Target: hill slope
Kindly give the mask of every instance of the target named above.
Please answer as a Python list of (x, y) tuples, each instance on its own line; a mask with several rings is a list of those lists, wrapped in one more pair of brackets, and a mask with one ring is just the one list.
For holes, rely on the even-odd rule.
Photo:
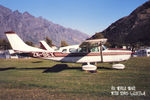
[(58, 46), (59, 45), (61, 40), (65, 40), (68, 44), (77, 44), (86, 39), (87, 37), (88, 39), (88, 35), (77, 30), (74, 30), (70, 28), (66, 28), (60, 25), (56, 24), (53, 23), (41, 17), (37, 17), (39, 18), (33, 16), (27, 12), (24, 12), (23, 14), (18, 11), (14, 11), (14, 12), (7, 8), (0, 5), (0, 38), (6, 38), (4, 34), (4, 32), (9, 31), (11, 30), (16, 32), (23, 40), (28, 41), (32, 41), (32, 42), (37, 44), (40, 41), (38, 40), (43, 40), (47, 36), (52, 40), (54, 44)]
[[(108, 39), (111, 44), (121, 44), (119, 45), (125, 44), (129, 44), (133, 45), (139, 43), (143, 45), (150, 45), (150, 14), (150, 1), (148, 1), (133, 11), (130, 15), (126, 16), (111, 24), (108, 28), (101, 32), (98, 33), (102, 33)], [(93, 39), (96, 36), (92, 36)]]

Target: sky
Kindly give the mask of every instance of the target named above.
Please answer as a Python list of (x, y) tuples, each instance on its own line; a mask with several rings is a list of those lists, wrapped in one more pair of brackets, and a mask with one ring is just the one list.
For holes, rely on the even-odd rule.
[(0, 0), (0, 5), (2, 5), (6, 7), (11, 9), (13, 11), (17, 10), (22, 13), (26, 12), (26, 11), (30, 13), (32, 15), (36, 17), (40, 17), (41, 16), (46, 19), (56, 24), (59, 24), (67, 28), (70, 28), (78, 30), (87, 34), (91, 36), (97, 32), (101, 32), (114, 22), (123, 17), (128, 15), (139, 6), (149, 0)]

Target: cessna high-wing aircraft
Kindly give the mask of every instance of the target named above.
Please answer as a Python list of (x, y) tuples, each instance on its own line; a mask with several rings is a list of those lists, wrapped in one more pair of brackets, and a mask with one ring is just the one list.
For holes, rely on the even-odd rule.
[(41, 48), (45, 50), (51, 51), (55, 52), (53, 51), (57, 52), (70, 53), (76, 52), (79, 48), (79, 45), (71, 45), (57, 48), (53, 47), (55, 48), (51, 48), (43, 39), (41, 42), (40, 40), (40, 48)]
[(67, 53), (65, 52), (57, 52), (52, 49), (46, 50), (30, 46), (24, 43), (23, 40), (14, 32), (10, 31), (5, 33), (11, 45), (13, 50), (18, 54), (25, 54), (31, 57), (38, 58), (46, 59), (63, 62), (83, 63), (85, 64), (86, 62), (86, 65), (83, 65), (82, 68), (84, 70), (95, 70), (98, 68), (94, 65), (93, 65), (89, 63), (104, 62), (118, 62), (128, 60), (131, 56), (131, 52), (130, 50), (122, 49), (109, 49), (104, 47), (103, 44), (105, 44), (107, 40), (108, 39), (99, 39), (87, 40), (85, 41), (81, 44), (79, 49), (74, 52)]

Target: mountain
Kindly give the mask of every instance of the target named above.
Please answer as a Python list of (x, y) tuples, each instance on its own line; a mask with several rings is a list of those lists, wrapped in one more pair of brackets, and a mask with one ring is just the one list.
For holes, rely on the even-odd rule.
[(120, 45), (128, 44), (132, 45), (139, 44), (146, 45), (150, 45), (150, 1), (146, 2), (142, 5), (134, 10), (131, 14), (120, 19), (113, 23), (107, 28), (103, 31), (98, 33), (91, 37), (91, 38), (95, 38), (97, 34), (103, 34), (104, 36), (104, 37), (108, 38), (108, 41), (113, 45), (119, 44)]
[(88, 35), (77, 30), (74, 30), (70, 28), (66, 28), (60, 25), (52, 23), (52, 22), (45, 19), (41, 17), (35, 17), (27, 12), (21, 13), (18, 10), (14, 11), (10, 10), (10, 9), (5, 7), (1, 5), (0, 6), (0, 38), (6, 38), (4, 32), (9, 31), (14, 31), (25, 41), (30, 41), (37, 44), (39, 41), (40, 40), (45, 40), (46, 37), (48, 37), (52, 40), (55, 45), (59, 46), (61, 40), (65, 40), (68, 44), (72, 45), (73, 44), (78, 44), (80, 43), (89, 37)]

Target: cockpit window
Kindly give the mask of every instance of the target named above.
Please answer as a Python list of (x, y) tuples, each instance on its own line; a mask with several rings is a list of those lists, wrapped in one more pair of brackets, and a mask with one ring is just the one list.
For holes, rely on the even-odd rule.
[(93, 47), (89, 48), (90, 50), (90, 52), (99, 52), (99, 48), (97, 47)]
[[(90, 47), (82, 47), (78, 49), (78, 52), (88, 53), (92, 52), (90, 53), (95, 53), (100, 52), (100, 47), (98, 46), (92, 46)], [(102, 45), (102, 49), (103, 51), (107, 49), (104, 45)]]
[(79, 52), (83, 53), (87, 53), (87, 48), (85, 47), (81, 47), (83, 48), (79, 48), (78, 51)]
[(103, 50), (107, 49), (107, 47), (103, 45), (102, 44)]

